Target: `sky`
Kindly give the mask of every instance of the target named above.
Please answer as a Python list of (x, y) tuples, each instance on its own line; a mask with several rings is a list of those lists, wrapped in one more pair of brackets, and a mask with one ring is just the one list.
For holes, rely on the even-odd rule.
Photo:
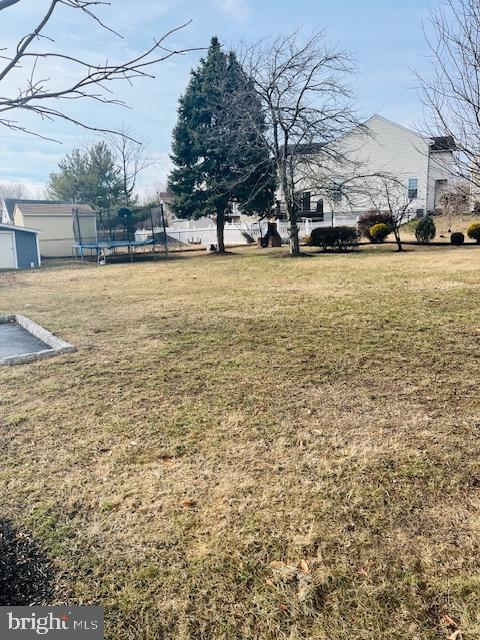
[[(50, 38), (36, 43), (32, 50), (49, 49), (95, 61), (122, 60), (143, 50), (168, 31), (185, 23), (190, 22), (167, 41), (173, 49), (206, 49), (212, 36), (217, 35), (226, 48), (234, 48), (242, 42), (254, 43), (263, 38), (287, 34), (300, 27), (307, 34), (314, 30), (325, 30), (327, 42), (350, 52), (354, 57), (358, 71), (352, 81), (357, 97), (357, 111), (365, 119), (375, 112), (408, 127), (420, 122), (422, 113), (413, 70), (427, 70), (428, 54), (421, 24), (428, 20), (429, 9), (437, 7), (440, 0), (362, 0), (257, 0), (111, 0), (110, 5), (99, 7), (98, 13), (104, 22), (121, 34), (122, 38), (102, 29), (75, 11), (62, 7), (54, 15), (45, 32)], [(137, 80), (132, 87), (123, 82), (113, 85), (114, 97), (127, 103), (128, 108), (91, 102), (65, 104), (68, 113), (98, 127), (112, 128), (123, 123), (134, 130), (137, 138), (145, 141), (152, 164), (143, 174), (140, 183), (140, 194), (145, 197), (164, 187), (170, 164), (169, 156), (172, 130), (175, 124), (178, 99), (188, 83), (190, 71), (205, 52), (200, 50), (171, 58), (155, 67), (154, 78)], [(16, 112), (11, 117), (45, 137), (54, 138), (55, 142), (0, 128), (0, 182), (24, 182), (32, 195), (39, 194), (64, 155), (95, 140), (94, 135), (65, 122), (42, 121), (25, 112)], [(49, 4), (49, 0), (21, 0), (18, 4), (0, 13), (0, 46), (10, 48), (37, 23)], [(51, 63), (36, 70), (38, 74), (55, 86), (71, 76), (72, 70), (67, 64)], [(20, 84), (27, 71), (24, 67), (0, 83), (1, 95), (10, 95)]]

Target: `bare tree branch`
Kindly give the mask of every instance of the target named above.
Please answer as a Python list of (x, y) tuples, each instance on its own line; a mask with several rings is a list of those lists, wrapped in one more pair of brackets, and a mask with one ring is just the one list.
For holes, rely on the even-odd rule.
[(0, 11), (1, 11), (9, 7), (14, 4), (18, 3), (21, 0), (1, 0), (0, 3)]
[(147, 144), (144, 142), (138, 142), (134, 139), (135, 135), (132, 129), (123, 124), (118, 129), (119, 135), (107, 135), (107, 142), (112, 152), (116, 168), (122, 184), (122, 194), (123, 206), (126, 207), (136, 203), (136, 190), (138, 178), (143, 171), (154, 163), (147, 157)]
[(242, 57), (245, 68), (254, 81), (254, 87), (264, 106), (268, 124), (267, 144), (275, 161), (281, 195), (286, 207), (290, 233), (290, 254), (299, 255), (298, 214), (300, 207), (298, 194), (302, 185), (324, 184), (321, 188), (327, 190), (332, 181), (333, 159), (337, 166), (343, 161), (342, 154), (333, 142), (359, 124), (352, 106), (353, 96), (346, 81), (355, 68), (349, 53), (330, 47), (325, 41), (324, 32), (316, 33), (305, 39), (297, 32), (277, 39), (272, 42), (263, 41), (245, 50)]
[(454, 172), (457, 177), (468, 181), (477, 193), (480, 188), (480, 5), (478, 0), (447, 0), (445, 9), (431, 11), (430, 22), (434, 34), (430, 36), (425, 29), (425, 37), (429, 47), (432, 65), (430, 75), (416, 75), (420, 85), (420, 93), (425, 109), (425, 120), (422, 132), (432, 137), (442, 135), (456, 147)]
[[(196, 49), (185, 49), (179, 50), (167, 46), (167, 39), (189, 24), (189, 21), (172, 29), (160, 37), (154, 40), (152, 45), (139, 54), (123, 61), (100, 63), (71, 55), (67, 52), (51, 50), (32, 50), (32, 44), (46, 39), (54, 42), (51, 38), (45, 34), (45, 30), (52, 20), (58, 6), (63, 6), (80, 12), (102, 28), (110, 31), (119, 37), (120, 35), (99, 19), (94, 10), (97, 6), (111, 4), (102, 0), (51, 0), (45, 13), (35, 28), (19, 40), (11, 55), (4, 48), (1, 58), (7, 62), (0, 70), (0, 126), (45, 137), (25, 126), (18, 120), (6, 114), (18, 112), (32, 113), (44, 120), (64, 120), (88, 130), (112, 133), (112, 130), (100, 128), (76, 118), (58, 106), (59, 102), (73, 100), (91, 100), (102, 103), (126, 106), (123, 101), (114, 97), (109, 85), (117, 81), (132, 83), (136, 78), (154, 78), (153, 67), (170, 58)], [(59, 87), (52, 84), (48, 71), (51, 62), (67, 62), (71, 67), (72, 80)], [(19, 89), (14, 93), (3, 88), (7, 81), (13, 74), (22, 76)], [(0, 0), (0, 11), (21, 0)]]
[(385, 173), (377, 176), (369, 182), (369, 190), (371, 202), (376, 210), (381, 211), (385, 208), (390, 218), (393, 231), (397, 245), (398, 251), (403, 251), (403, 248), (400, 233), (400, 229), (403, 224), (409, 220), (412, 212), (413, 202), (405, 186), (403, 178), (397, 176), (393, 174)]

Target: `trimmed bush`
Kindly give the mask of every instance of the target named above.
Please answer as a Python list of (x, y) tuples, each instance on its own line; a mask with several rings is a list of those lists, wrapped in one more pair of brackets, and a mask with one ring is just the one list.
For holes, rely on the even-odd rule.
[(370, 231), (373, 226), (377, 224), (387, 224), (392, 231), (393, 229), (393, 222), (391, 214), (387, 213), (383, 213), (377, 210), (370, 210), (361, 215), (358, 220), (358, 228), (361, 235), (373, 243), (377, 242), (371, 235)]
[(311, 231), (310, 242), (312, 246), (320, 247), (324, 250), (332, 250), (345, 251), (358, 245), (359, 232), (354, 227), (342, 226), (336, 227), (315, 228)]
[(478, 243), (480, 243), (480, 222), (475, 222), (471, 224), (470, 224), (467, 230), (467, 233), (468, 237), (474, 240)]
[(380, 243), (384, 242), (384, 241), (391, 232), (391, 228), (388, 224), (382, 223), (377, 223), (371, 227), (369, 231), (371, 237), (375, 242)]
[(465, 237), (463, 233), (459, 232), (455, 232), (451, 234), (450, 240), (452, 245), (459, 246), (463, 244), (465, 239)]
[(436, 232), (436, 227), (432, 217), (429, 215), (427, 215), (418, 220), (415, 230), (415, 235), (418, 242), (425, 244), (429, 242), (435, 238)]

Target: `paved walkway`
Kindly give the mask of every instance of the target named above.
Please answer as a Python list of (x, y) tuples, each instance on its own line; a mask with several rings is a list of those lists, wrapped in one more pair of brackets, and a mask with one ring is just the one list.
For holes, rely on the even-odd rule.
[(0, 324), (0, 360), (7, 357), (27, 354), (49, 349), (48, 345), (32, 335), (22, 327), (15, 323), (8, 323), (4, 324)]

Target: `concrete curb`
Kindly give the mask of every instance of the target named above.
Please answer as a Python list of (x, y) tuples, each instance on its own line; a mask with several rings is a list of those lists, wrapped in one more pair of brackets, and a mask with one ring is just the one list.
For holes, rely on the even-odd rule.
[(11, 323), (15, 322), (35, 337), (42, 341), (51, 348), (40, 351), (16, 356), (11, 356), (0, 359), (0, 366), (5, 365), (14, 365), (30, 363), (37, 360), (55, 356), (64, 353), (76, 352), (76, 348), (69, 343), (59, 338), (30, 319), (20, 314), (12, 314), (10, 315), (0, 316), (0, 324)]

